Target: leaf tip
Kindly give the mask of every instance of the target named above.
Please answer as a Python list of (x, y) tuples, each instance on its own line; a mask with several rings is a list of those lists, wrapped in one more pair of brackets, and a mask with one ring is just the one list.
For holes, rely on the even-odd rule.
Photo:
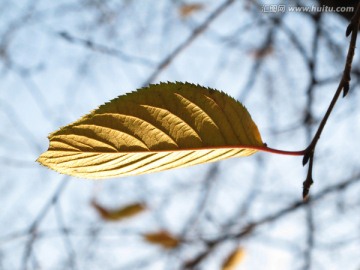
[(36, 162), (43, 166), (47, 167), (47, 165), (45, 163), (44, 157), (43, 156), (46, 152), (42, 153), (35, 161)]

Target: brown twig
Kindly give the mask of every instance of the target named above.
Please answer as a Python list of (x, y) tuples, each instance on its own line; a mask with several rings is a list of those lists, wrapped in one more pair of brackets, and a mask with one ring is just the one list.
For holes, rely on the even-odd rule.
[(360, 3), (359, 3), (354, 15), (346, 31), (346, 36), (349, 36), (351, 33), (351, 39), (349, 45), (347, 57), (342, 77), (334, 96), (311, 142), (305, 151), (303, 159), (303, 165), (305, 165), (310, 161), (306, 180), (304, 181), (303, 192), (303, 198), (306, 199), (309, 194), (311, 184), (313, 183), (312, 176), (313, 160), (316, 146), (319, 139), (323, 130), (332, 111), (342, 91), (345, 98), (349, 90), (349, 85), (351, 78), (350, 74), (356, 45), (357, 36), (359, 28), (360, 16)]

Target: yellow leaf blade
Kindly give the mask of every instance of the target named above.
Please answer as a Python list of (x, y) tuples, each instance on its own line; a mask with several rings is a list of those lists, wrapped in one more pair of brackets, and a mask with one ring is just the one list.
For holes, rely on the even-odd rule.
[(224, 93), (219, 91), (187, 83), (163, 83), (158, 85), (153, 85), (114, 99), (73, 123), (60, 129), (49, 136), (50, 144), (49, 149), (38, 158), (38, 162), (61, 173), (84, 178), (98, 179), (142, 174), (221, 160), (232, 157), (248, 156), (254, 153), (264, 145), (261, 139), (258, 129), (243, 105)]
[(208, 150), (178, 151), (167, 152), (161, 151), (156, 152), (118, 153), (76, 153), (70, 157), (68, 152), (63, 152), (63, 155), (57, 151), (48, 151), (42, 155), (42, 159), (46, 160), (47, 166), (62, 173), (90, 179), (100, 179), (133, 175), (138, 175), (146, 173), (156, 172), (176, 168), (180, 168), (204, 163), (217, 161), (232, 157), (249, 156), (257, 150), (245, 149), (235, 149), (229, 148), (227, 149)]

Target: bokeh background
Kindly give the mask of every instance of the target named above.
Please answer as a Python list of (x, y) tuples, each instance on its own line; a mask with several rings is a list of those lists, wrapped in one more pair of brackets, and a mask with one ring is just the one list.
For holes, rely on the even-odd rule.
[[(66, 177), (41, 166), (34, 161), (48, 146), (47, 134), (75, 120), (110, 99), (149, 84), (164, 81), (186, 81), (222, 90), (244, 103), (258, 126), (264, 140), (270, 147), (289, 150), (302, 150), (307, 146), (324, 114), (340, 80), (346, 57), (349, 40), (344, 34), (348, 23), (345, 16), (332, 12), (269, 12), (270, 5), (311, 6), (318, 5), (318, 1), (265, 1), (249, 0), (239, 1), (127, 0), (68, 0), (56, 1), (34, 0), (0, 1), (0, 269), (74, 269), (127, 269), (220, 269), (233, 250), (241, 250), (242, 258), (235, 269), (353, 269), (360, 270), (360, 166), (359, 51), (355, 55), (350, 92), (346, 98), (339, 100), (327, 124), (316, 149), (314, 165), (314, 184), (311, 190), (312, 201), (307, 204), (302, 203), (302, 185), (308, 169), (302, 166), (302, 158), (259, 153), (247, 158), (232, 159), (216, 163), (133, 177), (96, 181)], [(147, 209), (133, 217), (115, 221), (104, 218), (94, 204), (105, 209), (118, 209), (133, 204), (143, 204)], [(172, 248), (149, 242), (143, 235), (164, 231), (180, 242)]]

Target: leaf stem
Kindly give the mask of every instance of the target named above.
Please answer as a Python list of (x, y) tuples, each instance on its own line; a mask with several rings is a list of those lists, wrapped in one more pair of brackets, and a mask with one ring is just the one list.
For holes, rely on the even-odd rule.
[(305, 150), (297, 151), (291, 151), (276, 149), (265, 146), (266, 147), (263, 147), (259, 148), (259, 150), (275, 154), (287, 155), (292, 156), (303, 156), (306, 152), (306, 148)]

